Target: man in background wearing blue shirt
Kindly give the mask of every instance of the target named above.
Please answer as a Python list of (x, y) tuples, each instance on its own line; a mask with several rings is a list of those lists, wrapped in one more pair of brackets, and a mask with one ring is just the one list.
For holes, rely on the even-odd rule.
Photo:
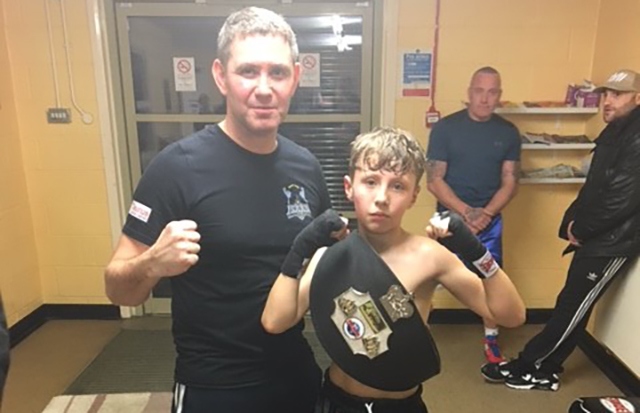
[[(464, 217), (466, 224), (488, 249), (502, 268), (502, 210), (517, 193), (521, 144), (519, 132), (512, 123), (493, 113), (499, 103), (502, 91), (500, 73), (492, 67), (484, 67), (474, 71), (468, 90), (468, 108), (445, 117), (435, 125), (431, 133), (427, 153), (427, 188), (437, 198), (437, 211), (451, 210)], [(493, 363), (504, 360), (497, 342), (498, 329), (495, 321), (484, 318), (485, 331), (484, 346), (487, 361)]]

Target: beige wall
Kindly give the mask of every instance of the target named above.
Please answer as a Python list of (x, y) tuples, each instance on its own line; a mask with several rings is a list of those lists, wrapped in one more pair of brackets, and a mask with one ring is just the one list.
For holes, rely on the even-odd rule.
[[(640, 15), (640, 0), (617, 0), (615, 3), (616, 7), (611, 7), (608, 2), (609, 7), (602, 7), (600, 13), (593, 62), (593, 81), (602, 82), (617, 69), (627, 68), (640, 71), (640, 46), (638, 42), (640, 38), (640, 27), (637, 22)], [(605, 125), (599, 115), (588, 123), (588, 130), (592, 135), (597, 135)]]
[[(502, 99), (515, 102), (530, 100), (564, 100), (567, 84), (590, 78), (596, 38), (600, 0), (530, 1), (490, 0), (452, 0), (441, 2), (440, 41), (437, 65), (436, 107), (444, 115), (460, 110), (465, 99), (469, 78), (474, 70), (485, 65), (495, 66), (502, 74), (504, 92)], [(577, 193), (578, 185), (521, 185), (519, 194), (505, 210), (505, 268), (514, 280), (529, 308), (549, 308), (554, 305), (556, 292), (561, 288), (569, 260), (560, 256), (563, 244), (557, 237), (557, 227), (563, 211)], [(399, 8), (398, 52), (413, 49), (429, 50), (433, 49), (435, 0), (401, 0)], [(508, 117), (522, 131), (557, 133), (585, 133), (588, 116), (532, 116), (512, 115)], [(431, 102), (425, 98), (401, 98), (396, 101), (395, 124), (410, 130), (427, 144), (429, 131), (424, 126), (424, 115)], [(546, 167), (562, 162), (579, 166), (587, 151), (523, 151), (522, 168)], [(424, 189), (419, 201), (404, 223), (406, 228), (420, 232), (434, 209), (435, 199)], [(436, 306), (458, 306), (455, 301), (444, 293), (436, 299)]]
[[(22, 153), (22, 162), (15, 164), (15, 173), (26, 185), (10, 187), (19, 201), (15, 201), (12, 238), (25, 233), (34, 233), (24, 250), (32, 252), (17, 259), (23, 267), (19, 277), (14, 276), (14, 290), (5, 292), (9, 302), (15, 299), (13, 294), (27, 295), (23, 290), (32, 292), (33, 297), (22, 297), (18, 306), (25, 306), (28, 302), (49, 303), (107, 303), (103, 291), (102, 270), (110, 255), (111, 248), (104, 172), (94, 78), (89, 22), (84, 0), (65, 0), (71, 60), (77, 104), (95, 118), (93, 124), (85, 125), (77, 111), (72, 112), (72, 124), (47, 125), (45, 115), (47, 108), (55, 106), (54, 82), (48, 45), (44, 1), (2, 0), (7, 51), (12, 78), (15, 113), (11, 115), (13, 136), (8, 136), (15, 144), (14, 154)], [(72, 108), (69, 79), (63, 44), (60, 2), (50, 2), (54, 49), (62, 107)], [(23, 249), (13, 248), (14, 255)], [(37, 252), (33, 251), (34, 237)], [(17, 222), (25, 222), (18, 228)]]
[[(636, 262), (630, 273), (622, 279), (617, 280), (597, 307), (593, 331), (595, 337), (612, 350), (615, 355), (640, 377), (640, 335), (637, 328), (640, 324), (640, 302), (637, 297), (640, 290), (640, 262)], [(640, 15), (640, 0), (619, 0), (616, 8), (602, 8), (600, 14), (593, 69), (593, 76), (596, 81), (602, 82), (617, 69), (629, 68), (640, 72), (640, 48), (637, 42), (640, 37), (640, 27), (637, 23)], [(594, 134), (601, 130), (604, 124), (600, 119), (596, 119), (588, 125)]]
[(31, 214), (31, 210), (24, 171), (24, 167), (16, 109), (14, 86), (10, 56), (7, 45), (6, 33), (9, 19), (3, 11), (5, 0), (0, 3), (0, 126), (0, 211), (0, 262), (2, 266), (0, 273), (0, 290), (3, 296), (8, 322), (11, 325), (37, 308), (42, 302), (42, 293)]
[[(110, 227), (94, 78), (88, 18), (84, 0), (65, 0), (77, 102), (95, 117), (93, 125), (83, 125), (76, 110), (70, 125), (47, 125), (44, 114), (55, 102), (43, 1), (0, 0), (5, 16), (0, 42), (0, 69), (3, 73), (2, 96), (3, 143), (0, 192), (12, 194), (0, 206), (0, 258), (15, 269), (0, 272), (0, 281), (13, 323), (42, 303), (107, 303), (103, 293), (102, 270), (111, 253)], [(600, 0), (447, 0), (442, 2), (437, 108), (445, 115), (461, 108), (470, 73), (481, 65), (494, 65), (503, 73), (504, 99), (513, 101), (532, 100), (563, 100), (566, 84), (588, 78), (599, 81), (609, 69), (603, 62), (637, 49), (612, 40), (610, 30), (597, 32), (605, 17), (615, 23), (616, 13), (631, 20), (638, 0), (619, 1), (615, 10), (600, 10)], [(578, 189), (577, 185), (523, 185), (519, 195), (506, 210), (506, 266), (531, 308), (550, 307), (564, 279), (568, 260), (559, 257), (563, 245), (555, 235), (561, 214)], [(435, 0), (397, 0), (399, 22), (394, 60), (399, 61), (399, 52), (408, 49), (432, 49)], [(595, 134), (597, 117), (537, 117), (511, 117), (522, 130)], [(395, 101), (396, 125), (410, 130), (426, 144), (429, 131), (422, 125), (429, 100), (418, 98), (400, 98)], [(60, 19), (60, 2), (50, 2), (62, 106), (71, 107)], [(419, 233), (434, 209), (434, 200), (424, 189), (416, 206), (405, 219), (405, 227)], [(523, 153), (524, 167), (548, 165), (562, 161), (579, 164), (583, 152)], [(437, 306), (457, 306), (451, 298), (437, 297)], [(626, 25), (612, 25), (617, 30), (636, 30), (630, 20)], [(639, 39), (637, 31), (623, 39)]]

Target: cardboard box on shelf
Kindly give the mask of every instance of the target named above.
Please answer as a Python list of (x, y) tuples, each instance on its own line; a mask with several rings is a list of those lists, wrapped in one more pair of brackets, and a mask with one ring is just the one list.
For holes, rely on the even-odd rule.
[(576, 85), (572, 84), (568, 85), (565, 98), (565, 102), (568, 106), (579, 107), (598, 107), (600, 102), (600, 94), (593, 92), (594, 86), (591, 82), (586, 82), (582, 85)]

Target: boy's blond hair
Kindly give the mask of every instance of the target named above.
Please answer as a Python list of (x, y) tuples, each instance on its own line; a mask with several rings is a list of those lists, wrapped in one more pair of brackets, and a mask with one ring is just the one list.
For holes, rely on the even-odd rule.
[(349, 175), (353, 178), (355, 171), (358, 167), (360, 162), (372, 170), (376, 171), (381, 169), (399, 174), (413, 173), (416, 177), (416, 182), (419, 182), (425, 170), (425, 152), (416, 139), (408, 132), (399, 128), (385, 127), (380, 127), (371, 131), (358, 135), (351, 144), (351, 150), (349, 166)]

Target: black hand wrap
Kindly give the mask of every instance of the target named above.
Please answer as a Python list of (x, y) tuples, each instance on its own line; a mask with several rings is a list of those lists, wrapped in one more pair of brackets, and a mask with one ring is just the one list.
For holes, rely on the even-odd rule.
[(346, 225), (336, 211), (328, 209), (316, 218), (298, 234), (294, 240), (291, 248), (281, 267), (281, 274), (294, 278), (298, 277), (303, 267), (305, 259), (310, 259), (317, 249), (325, 246), (329, 246), (337, 242), (337, 239), (331, 237), (331, 233), (340, 230)]
[(481, 278), (485, 279), (495, 274), (499, 267), (488, 250), (476, 236), (470, 230), (459, 215), (450, 211), (446, 211), (435, 215), (431, 222), (434, 225), (441, 226), (448, 223), (447, 229), (452, 235), (437, 239), (440, 243), (452, 252), (457, 254), (466, 261), (473, 264), (474, 272)]

